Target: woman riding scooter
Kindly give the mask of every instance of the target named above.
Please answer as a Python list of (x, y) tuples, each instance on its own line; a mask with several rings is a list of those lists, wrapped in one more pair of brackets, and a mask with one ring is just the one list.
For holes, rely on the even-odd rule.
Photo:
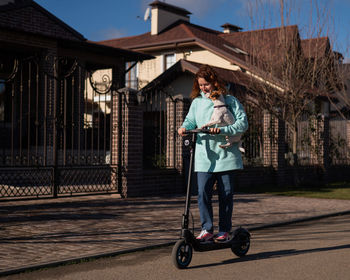
[[(198, 133), (196, 143), (194, 166), (194, 170), (197, 174), (198, 190), (198, 203), (202, 230), (197, 238), (201, 243), (220, 242), (228, 242), (230, 233), (232, 226), (234, 170), (243, 169), (242, 158), (238, 143), (236, 143), (226, 149), (219, 148), (219, 145), (226, 142), (225, 136), (238, 136), (243, 134), (248, 128), (247, 116), (241, 104), (234, 96), (228, 95), (223, 82), (219, 79), (217, 74), (213, 68), (207, 65), (203, 65), (196, 74), (191, 95), (193, 100), (188, 113), (182, 125), (178, 130), (178, 134), (182, 136), (189, 130), (200, 128), (210, 120), (213, 109), (213, 103), (207, 96), (213, 91), (217, 91), (224, 96), (226, 105), (233, 115), (236, 120), (234, 124), (221, 127), (209, 127), (209, 134)], [(212, 204), (213, 186), (217, 180), (219, 203), (219, 223), (218, 233), (214, 236), (213, 213)]]

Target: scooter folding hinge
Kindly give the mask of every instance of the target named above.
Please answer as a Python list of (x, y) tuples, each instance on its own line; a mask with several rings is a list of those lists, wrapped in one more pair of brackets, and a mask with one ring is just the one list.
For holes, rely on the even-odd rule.
[(190, 230), (186, 229), (182, 229), (181, 232), (181, 237), (187, 240), (188, 241), (192, 240), (191, 235), (191, 234)]
[(188, 229), (188, 216), (184, 214), (182, 216), (182, 229)]

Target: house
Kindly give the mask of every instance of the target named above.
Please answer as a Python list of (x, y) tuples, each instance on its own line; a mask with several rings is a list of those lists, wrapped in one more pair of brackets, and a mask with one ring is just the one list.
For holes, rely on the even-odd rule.
[[(182, 8), (159, 1), (150, 2), (151, 12), (151, 32), (139, 35), (107, 40), (98, 42), (104, 45), (123, 48), (149, 54), (156, 58), (138, 64), (130, 71), (126, 81), (127, 85), (136, 89), (141, 89), (158, 77), (178, 61), (183, 60), (198, 63), (204, 63), (231, 71), (231, 75), (238, 76), (246, 81), (254, 79), (268, 83), (284, 91), (285, 85), (277, 80), (280, 70), (276, 67), (276, 75), (272, 76), (264, 70), (264, 62), (271, 61), (276, 65), (282, 65), (286, 48), (295, 49), (295, 52), (302, 52), (305, 57), (309, 59), (320, 58), (328, 55), (331, 50), (329, 39), (325, 37), (301, 40), (297, 25), (242, 32), (240, 27), (228, 23), (222, 24), (223, 31), (213, 30), (190, 22), (190, 12)], [(185, 84), (181, 81), (182, 88), (171, 87), (174, 91), (170, 94), (181, 94), (188, 97), (191, 87), (191, 82), (187, 79)], [(322, 100), (321, 105), (323, 112), (329, 112), (329, 101)], [(281, 34), (283, 33), (285, 44), (281, 43)]]
[(138, 63), (136, 76), (138, 80), (138, 88), (141, 88), (168, 69), (179, 60), (186, 60), (201, 63), (204, 61), (208, 64), (230, 70), (237, 71), (248, 68), (247, 59), (248, 54), (223, 38), (222, 34), (227, 34), (190, 23), (189, 18), (190, 11), (159, 1), (155, 1), (150, 4), (152, 8), (151, 17), (151, 31), (141, 35), (108, 40), (99, 42), (104, 45), (124, 48), (153, 55), (155, 59), (142, 63)]
[[(291, 54), (303, 56), (305, 63), (310, 63), (324, 57), (329, 57), (330, 66), (337, 57), (331, 48), (328, 37), (301, 40), (297, 25), (258, 30), (244, 31), (238, 26), (228, 23), (224, 23), (220, 31), (211, 29), (191, 23), (190, 19), (191, 11), (160, 1), (154, 1), (150, 4), (151, 12), (151, 31), (144, 34), (101, 41), (97, 43), (109, 46), (123, 48), (151, 55), (156, 58), (137, 63), (126, 79), (126, 84), (138, 90), (139, 103), (143, 103), (144, 149), (144, 168), (159, 166), (176, 169), (180, 172), (186, 164), (186, 155), (180, 139), (176, 135), (176, 129), (181, 125), (189, 106), (188, 98), (191, 91), (194, 75), (201, 64), (205, 63), (213, 66), (226, 81), (230, 89), (244, 104), (250, 115), (250, 129), (246, 136), (249, 141), (245, 158), (248, 164), (252, 163), (267, 167), (272, 166), (277, 170), (285, 170), (286, 162), (285, 140), (290, 138), (285, 134), (285, 125), (275, 123), (273, 129), (282, 131), (274, 131), (275, 141), (270, 141), (267, 134), (271, 133), (269, 126), (275, 120), (265, 116), (259, 106), (254, 108), (249, 105), (254, 98), (250, 93), (250, 83), (254, 80), (282, 92), (289, 91), (281, 80), (279, 67), (283, 67), (284, 55), (287, 49)], [(317, 101), (320, 112), (327, 117), (330, 107), (327, 92), (324, 99), (320, 93)], [(271, 75), (265, 70), (267, 60), (275, 63), (275, 74)], [(326, 135), (327, 125), (321, 124), (318, 133)], [(323, 164), (323, 160), (328, 155), (322, 155), (316, 159)], [(326, 149), (322, 149), (322, 153), (327, 153)]]
[[(0, 197), (13, 196), (53, 196), (77, 193), (117, 191), (120, 172), (115, 170), (121, 156), (115, 148), (122, 145), (118, 138), (122, 130), (120, 117), (117, 108), (118, 89), (125, 86), (125, 63), (132, 61), (141, 61), (153, 58), (150, 55), (94, 43), (89, 40), (32, 0), (8, 0), (0, 2), (0, 179)], [(101, 69), (110, 69), (109, 72), (101, 74)]]
[[(153, 148), (147, 148), (148, 156), (153, 161), (157, 158), (162, 157), (161, 146), (167, 146), (171, 150), (171, 138), (165, 136), (174, 134), (175, 126), (179, 126), (184, 116), (178, 115), (179, 120), (173, 121), (170, 115), (163, 116), (167, 123), (157, 117), (164, 114), (167, 97), (181, 96), (188, 99), (193, 83), (193, 77), (199, 66), (204, 62), (215, 67), (230, 85), (237, 95), (237, 88), (242, 89), (246, 86), (250, 78), (249, 73), (253, 73), (258, 77), (261, 71), (250, 64), (251, 58), (249, 54), (228, 39), (232, 35), (238, 32), (241, 28), (227, 23), (223, 25), (223, 32), (210, 29), (190, 23), (190, 11), (159, 1), (155, 1), (150, 4), (151, 8), (151, 31), (140, 35), (103, 41), (98, 43), (109, 46), (120, 47), (152, 55), (156, 58), (139, 63), (134, 68), (132, 77), (137, 80), (127, 80), (127, 85), (136, 85), (135, 89), (141, 89), (140, 94), (144, 95), (144, 98), (162, 100), (163, 108), (159, 109), (155, 106), (148, 106), (152, 112), (146, 112), (144, 122), (145, 128), (155, 124), (157, 127), (164, 126), (161, 133), (149, 134), (145, 135), (144, 140), (160, 138), (161, 140), (155, 144), (145, 142), (145, 146)], [(165, 157), (163, 164), (182, 167), (181, 158), (177, 164), (175, 158), (182, 151), (177, 151)], [(164, 94), (148, 94), (154, 88), (161, 89)], [(254, 148), (254, 157), (261, 157), (261, 148)], [(156, 100), (148, 100), (145, 104), (156, 104)], [(146, 133), (153, 130), (145, 129)], [(177, 123), (174, 127), (173, 122)], [(145, 166), (149, 166), (148, 162)]]
[[(151, 12), (151, 31), (145, 34), (102, 41), (97, 43), (109, 46), (120, 47), (153, 55), (155, 59), (139, 63), (134, 69), (138, 84), (138, 89), (143, 87), (161, 74), (178, 61), (182, 59), (199, 63), (204, 63), (214, 66), (235, 71), (240, 71), (245, 73), (250, 70), (253, 74), (259, 75), (260, 70), (253, 67), (252, 62), (254, 58), (268, 58), (281, 60), (281, 44), (277, 44), (282, 30), (287, 38), (286, 42), (301, 41), (302, 48), (315, 49), (310, 47), (311, 43), (315, 46), (319, 45), (325, 48), (323, 37), (320, 43), (314, 43), (319, 39), (300, 40), (298, 29), (296, 25), (290, 26), (283, 28), (275, 28), (242, 32), (240, 27), (228, 23), (222, 24), (223, 30), (221, 31), (213, 30), (190, 22), (190, 12), (182, 8), (178, 7), (159, 1), (150, 2)], [(305, 51), (311, 56), (315, 54)]]

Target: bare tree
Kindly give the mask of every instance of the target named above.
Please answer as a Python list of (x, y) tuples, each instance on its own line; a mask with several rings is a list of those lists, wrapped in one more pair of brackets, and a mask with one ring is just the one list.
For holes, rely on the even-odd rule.
[[(247, 86), (252, 95), (254, 100), (259, 107), (264, 109), (274, 116), (285, 122), (292, 135), (292, 149), (294, 165), (298, 165), (297, 137), (298, 133), (298, 122), (303, 114), (309, 114), (313, 112), (322, 113), (321, 105), (324, 100), (333, 100), (333, 95), (339, 86), (335, 68), (340, 55), (333, 52), (331, 43), (328, 36), (329, 8), (325, 6), (321, 6), (314, 0), (307, 4), (317, 11), (310, 12), (310, 17), (317, 16), (310, 20), (309, 30), (304, 31), (309, 37), (303, 40), (300, 34), (299, 25), (289, 25), (298, 9), (295, 1), (280, 0), (278, 6), (280, 18), (280, 26), (268, 29), (264, 26), (255, 26), (254, 31), (243, 32), (238, 35), (241, 39), (239, 43), (242, 49), (247, 50), (249, 62), (254, 67), (252, 71), (247, 71), (250, 76), (250, 81)], [(262, 19), (261, 11), (266, 5), (266, 1), (256, 0), (251, 2), (248, 6), (253, 24), (266, 23), (270, 20)], [(305, 5), (306, 0), (299, 2)]]

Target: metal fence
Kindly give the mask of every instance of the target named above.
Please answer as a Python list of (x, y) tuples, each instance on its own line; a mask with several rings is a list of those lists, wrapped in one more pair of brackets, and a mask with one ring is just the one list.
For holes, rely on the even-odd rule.
[(100, 192), (117, 192), (117, 167), (110, 167), (111, 133), (111, 79), (104, 77), (102, 83), (93, 78), (97, 69), (88, 69), (75, 59), (70, 59), (63, 57), (47, 57), (46, 60), (51, 60), (53, 64), (48, 64), (41, 58), (33, 56), (28, 57), (16, 55), (0, 56), (2, 66), (0, 72), (0, 197), (47, 196), (53, 196), (79, 193)]
[(254, 106), (247, 104), (243, 104), (248, 117), (248, 125), (249, 123), (248, 129), (245, 133), (242, 138), (242, 145), (246, 152), (243, 155), (243, 159), (244, 165), (249, 166), (259, 166), (263, 165), (263, 151), (264, 153), (263, 146), (263, 115), (262, 110), (260, 110)]
[[(303, 166), (318, 164), (319, 159), (323, 156), (323, 149), (328, 149), (329, 159), (329, 165), (346, 165), (350, 164), (350, 141), (348, 132), (350, 127), (349, 121), (342, 118), (334, 118), (329, 120), (329, 127), (325, 133), (329, 133), (329, 141), (324, 142), (323, 137), (328, 137), (324, 132), (320, 132), (320, 129), (323, 125), (323, 119), (312, 116), (307, 118), (306, 117), (298, 122), (297, 144), (298, 164)], [(287, 164), (292, 165), (292, 136), (290, 130), (288, 130), (288, 126), (286, 126), (286, 158)], [(324, 148), (323, 145), (327, 145)]]
[(334, 165), (350, 165), (350, 142), (349, 135), (350, 121), (343, 119), (331, 119), (330, 122), (330, 144), (329, 149), (331, 164)]
[[(178, 112), (176, 108), (179, 103), (185, 101), (176, 99), (176, 97), (169, 96), (166, 92), (157, 89), (145, 95), (144, 108), (144, 167), (149, 168), (176, 168), (179, 161), (179, 151), (183, 151), (178, 146), (183, 144), (177, 135), (177, 128), (179, 128), (183, 120), (181, 118), (180, 123), (176, 116)], [(248, 104), (244, 106), (248, 116), (249, 128), (242, 138), (242, 144), (245, 150), (243, 158), (245, 165), (252, 165), (254, 166), (263, 164), (263, 141), (262, 136), (263, 118), (262, 111)]]
[[(177, 147), (183, 143), (175, 135), (172, 135), (181, 124), (176, 121), (173, 123), (176, 118), (176, 100), (160, 90), (155, 90), (146, 96), (144, 111), (144, 166), (147, 168), (177, 168), (175, 166), (179, 156), (177, 153), (182, 150)], [(320, 130), (324, 124), (322, 118), (310, 117), (305, 117), (298, 122), (297, 135), (297, 142), (298, 164), (304, 166), (318, 165), (324, 155), (322, 149), (328, 149), (330, 165), (345, 165), (350, 164), (350, 139), (348, 139), (350, 132), (350, 125), (349, 121), (342, 119), (333, 119), (329, 120), (329, 127), (325, 129), (327, 132), (329, 128), (329, 141), (325, 142), (325, 148), (323, 145), (325, 135)], [(243, 102), (243, 105), (247, 113), (249, 126), (242, 138), (245, 151), (243, 155), (244, 166), (262, 166), (264, 162), (263, 123), (263, 111), (259, 108)], [(293, 165), (292, 142), (292, 136), (291, 131), (286, 124), (285, 129), (285, 156), (286, 164), (291, 166)], [(169, 115), (168, 108), (174, 108)], [(176, 129), (170, 130), (170, 127), (176, 127)], [(171, 114), (175, 115), (170, 119)], [(171, 103), (169, 107), (165, 105)]]
[(169, 135), (167, 128), (168, 121), (167, 118), (167, 102), (170, 102), (166, 93), (160, 90), (154, 90), (145, 96), (144, 104), (143, 117), (144, 156), (143, 156), (145, 168), (169, 168), (174, 167), (174, 160), (166, 160), (175, 155), (167, 153), (167, 138)]

